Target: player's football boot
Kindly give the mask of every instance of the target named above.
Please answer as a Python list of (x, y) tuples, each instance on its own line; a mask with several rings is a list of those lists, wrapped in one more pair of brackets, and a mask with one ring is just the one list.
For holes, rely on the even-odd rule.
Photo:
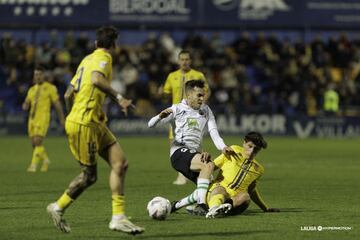
[(52, 203), (47, 206), (47, 211), (48, 213), (51, 217), (53, 221), (55, 226), (61, 231), (65, 233), (69, 233), (71, 230), (69, 225), (68, 225), (63, 217), (64, 212), (59, 210), (56, 210), (55, 205), (56, 207), (56, 203)]
[(208, 209), (207, 205), (203, 203), (204, 204), (197, 204), (191, 213), (191, 214), (199, 216), (206, 216), (207, 212), (208, 214)]
[(232, 206), (232, 205), (228, 203), (225, 203), (218, 206), (213, 206), (213, 207), (208, 210), (210, 211), (206, 214), (206, 218), (215, 218), (222, 217), (231, 210)]
[(121, 219), (112, 219), (109, 224), (109, 228), (112, 230), (117, 231), (119, 231), (135, 235), (137, 234), (141, 234), (145, 229), (132, 223), (132, 222), (125, 217)]
[(37, 170), (37, 165), (33, 164), (32, 164), (27, 168), (27, 172), (36, 172)]
[(172, 201), (171, 204), (171, 212), (169, 213), (173, 213), (177, 211), (178, 209), (176, 207), (176, 203), (179, 201), (174, 200), (176, 201)]
[(50, 161), (48, 160), (44, 160), (41, 167), (40, 171), (43, 172), (47, 172), (49, 167)]

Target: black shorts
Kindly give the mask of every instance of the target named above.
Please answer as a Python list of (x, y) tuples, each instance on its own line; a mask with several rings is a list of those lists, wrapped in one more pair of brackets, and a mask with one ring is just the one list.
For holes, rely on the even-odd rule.
[(195, 155), (199, 153), (197, 151), (190, 149), (186, 147), (182, 147), (174, 152), (171, 157), (171, 163), (173, 168), (184, 175), (187, 178), (196, 184), (197, 184), (197, 179), (199, 175), (199, 172), (195, 172), (190, 170), (191, 161)]

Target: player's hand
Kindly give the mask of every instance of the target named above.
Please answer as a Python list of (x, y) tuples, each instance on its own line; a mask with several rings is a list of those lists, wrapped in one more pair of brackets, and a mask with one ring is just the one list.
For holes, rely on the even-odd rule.
[(157, 94), (160, 96), (162, 96), (164, 87), (163, 85), (160, 85), (157, 90)]
[(206, 163), (210, 162), (211, 161), (211, 157), (210, 153), (206, 152), (202, 152), (201, 155), (201, 162)]
[(28, 111), (29, 109), (29, 104), (26, 102), (25, 101), (22, 105), (22, 109), (25, 111)]
[(223, 148), (222, 151), (222, 152), (225, 156), (225, 157), (229, 159), (231, 156), (236, 156), (236, 154), (234, 150), (230, 147), (226, 146), (228, 147)]
[(132, 105), (132, 100), (126, 99), (127, 98), (122, 98), (122, 99), (118, 101), (118, 103), (122, 110), (123, 113), (124, 111), (125, 116), (127, 116), (128, 110), (129, 107), (134, 105)]
[(280, 212), (280, 209), (276, 208), (268, 208), (268, 210), (267, 208), (265, 212)]
[(159, 115), (160, 119), (166, 118), (166, 117), (170, 115), (173, 111), (171, 108), (168, 108), (166, 109), (161, 112), (160, 113)]

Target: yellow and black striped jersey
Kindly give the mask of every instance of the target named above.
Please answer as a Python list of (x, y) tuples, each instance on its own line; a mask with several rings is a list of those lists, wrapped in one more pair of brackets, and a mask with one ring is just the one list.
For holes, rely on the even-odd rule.
[(71, 85), (74, 87), (75, 93), (74, 102), (70, 113), (67, 117), (68, 120), (82, 124), (89, 125), (99, 123), (104, 123), (108, 120), (103, 110), (103, 105), (106, 95), (106, 94), (96, 87), (93, 84), (91, 80), (91, 73), (96, 71), (102, 73), (109, 82), (112, 80), (112, 58), (110, 54), (103, 49), (96, 49), (93, 53), (85, 57), (80, 64), (75, 75), (71, 81)]
[(230, 195), (233, 196), (240, 192), (247, 192), (249, 186), (252, 182), (257, 180), (261, 177), (264, 172), (263, 166), (258, 163), (255, 159), (249, 162), (246, 159), (243, 154), (243, 148), (234, 144), (231, 148), (236, 152), (236, 157), (233, 156), (229, 159), (222, 154), (214, 160), (214, 164), (221, 170), (214, 182), (220, 183), (221, 186), (225, 188)]
[(164, 93), (173, 95), (172, 96), (172, 104), (175, 104), (180, 103), (183, 98), (183, 87), (186, 81), (193, 80), (203, 80), (205, 83), (205, 92), (208, 93), (209, 89), (208, 83), (206, 81), (204, 74), (200, 72), (193, 69), (185, 73), (181, 70), (180, 69), (178, 70), (170, 73), (167, 78), (165, 82), (164, 89)]

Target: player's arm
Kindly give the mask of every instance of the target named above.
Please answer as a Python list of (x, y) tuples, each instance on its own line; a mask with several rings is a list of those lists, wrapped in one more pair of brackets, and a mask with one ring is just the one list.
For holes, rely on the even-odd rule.
[(70, 113), (72, 107), (75, 94), (75, 90), (73, 86), (73, 85), (70, 84), (67, 89), (64, 95), (64, 98), (66, 110), (67, 113)]
[(22, 105), (22, 109), (25, 111), (28, 111), (30, 107), (30, 105), (31, 105), (29, 100), (25, 100)]
[(164, 85), (161, 85), (159, 89), (159, 93), (161, 94), (163, 100), (165, 100), (167, 102), (171, 102), (172, 100), (172, 91), (171, 78), (171, 74), (169, 74), (166, 80)]
[(101, 90), (102, 91), (114, 101), (118, 103), (118, 104), (122, 109), (122, 110), (127, 116), (127, 111), (129, 106), (131, 106), (132, 100), (127, 99), (125, 98), (119, 93), (112, 88), (109, 82), (106, 78), (103, 73), (97, 71), (93, 71), (91, 74), (91, 80), (94, 86)]
[(58, 98), (57, 100), (53, 102), (54, 107), (57, 113), (59, 120), (60, 123), (63, 128), (65, 124), (65, 119), (62, 106)]
[(25, 111), (28, 111), (30, 109), (31, 103), (29, 97), (29, 92), (25, 100), (22, 105), (22, 109)]
[(148, 123), (148, 127), (151, 128), (155, 127), (160, 121), (162, 124), (170, 122), (173, 118), (174, 114), (173, 115), (174, 110), (172, 106), (171, 108), (168, 108), (162, 111), (157, 115), (150, 119)]
[(280, 210), (275, 208), (269, 208), (264, 201), (261, 196), (257, 187), (256, 186), (256, 181), (253, 181), (248, 188), (248, 192), (252, 201), (261, 209), (265, 212), (280, 212)]
[(214, 116), (210, 108), (209, 109), (208, 107), (209, 111), (208, 130), (212, 140), (217, 149), (221, 151), (227, 158), (230, 158), (230, 156), (235, 156), (236, 154), (234, 150), (226, 145), (223, 140), (220, 136), (218, 131), (216, 121)]

